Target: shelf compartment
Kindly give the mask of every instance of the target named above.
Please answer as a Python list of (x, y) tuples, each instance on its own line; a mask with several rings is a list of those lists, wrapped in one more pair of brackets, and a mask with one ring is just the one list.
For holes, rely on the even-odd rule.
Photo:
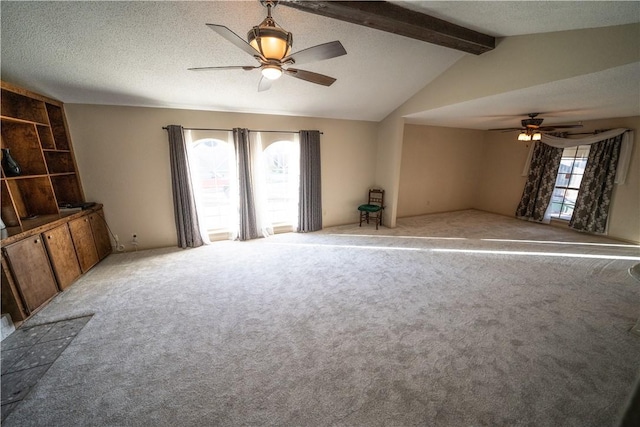
[(41, 148), (35, 125), (26, 123), (2, 121), (2, 144), (3, 148), (9, 148), (11, 155), (20, 166), (22, 171), (20, 176), (39, 175), (47, 174), (47, 170)]
[(51, 127), (56, 149), (61, 150), (69, 150), (70, 148), (69, 139), (68, 141), (63, 111), (61, 107), (47, 103), (46, 105), (46, 109)]
[(50, 127), (42, 125), (37, 125), (37, 130), (40, 141), (41, 147), (44, 149), (55, 149), (55, 145), (52, 133)]
[(85, 202), (82, 192), (79, 180), (76, 174), (69, 174), (67, 175), (63, 175), (51, 176), (51, 180), (55, 194), (58, 203), (70, 203), (72, 204)]
[(2, 89), (0, 95), (0, 115), (43, 124), (48, 124), (47, 113), (45, 107), (45, 103), (42, 101), (24, 96), (20, 94)]
[(52, 189), (51, 182), (48, 177), (39, 177), (35, 178), (26, 178), (6, 181), (7, 186), (15, 207), (16, 213), (24, 224), (25, 219), (33, 215), (41, 215), (58, 214), (58, 209), (56, 199)]
[(46, 161), (47, 166), (50, 174), (74, 173), (75, 169), (73, 158), (70, 152), (46, 151), (45, 150), (44, 154)]
[(20, 231), (20, 222), (19, 217), (14, 207), (14, 203), (9, 192), (8, 186), (6, 181), (2, 179), (1, 188), (0, 200), (1, 206), (1, 218), (7, 229), (12, 228), (16, 228)]

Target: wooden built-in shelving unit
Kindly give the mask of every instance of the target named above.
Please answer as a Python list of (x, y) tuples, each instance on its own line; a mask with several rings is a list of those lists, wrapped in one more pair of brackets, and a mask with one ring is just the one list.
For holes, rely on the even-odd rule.
[(84, 206), (85, 210), (60, 208), (66, 204), (79, 205), (85, 202), (62, 103), (4, 82), (0, 82), (0, 142), (3, 149), (9, 149), (10, 155), (20, 165), (21, 173), (17, 176), (11, 176), (2, 168), (0, 183), (1, 218), (6, 227), (2, 231), (2, 293), (1, 297), (2, 313), (11, 315), (14, 322), (20, 323), (42, 307), (59, 292), (70, 286), (73, 282), (111, 252), (111, 243), (102, 205)]

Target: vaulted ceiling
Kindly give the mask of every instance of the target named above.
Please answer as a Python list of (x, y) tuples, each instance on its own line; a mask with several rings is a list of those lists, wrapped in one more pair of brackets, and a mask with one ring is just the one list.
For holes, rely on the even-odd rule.
[[(208, 28), (205, 23), (223, 24), (242, 37), (267, 14), (258, 1), (64, 2), (1, 1), (1, 67), (2, 79), (70, 103), (126, 105), (322, 117), (374, 121), (381, 120), (467, 55), (473, 54), (376, 29), (280, 5), (274, 9), (273, 16), (278, 24), (294, 34), (293, 52), (337, 39), (344, 45), (347, 55), (298, 67), (337, 78), (337, 82), (328, 88), (285, 76), (276, 82), (268, 92), (257, 92), (260, 71), (231, 70), (203, 72), (187, 71), (191, 67), (237, 65), (255, 65), (255, 60)], [(565, 94), (561, 103), (555, 99), (553, 110), (579, 110), (591, 112), (559, 115), (565, 121), (640, 115), (640, 87), (639, 68), (633, 65), (616, 70), (554, 82), (529, 90), (517, 91), (418, 112), (410, 118), (411, 122), (484, 129), (504, 125), (491, 117), (526, 113), (532, 104), (545, 111), (545, 100), (559, 93)], [(497, 38), (500, 50), (500, 38), (530, 34), (620, 25), (640, 22), (640, 2), (570, 2), (400, 1), (393, 3), (414, 13), (422, 13)], [(537, 55), (543, 62), (545, 46), (533, 46), (525, 55)]]

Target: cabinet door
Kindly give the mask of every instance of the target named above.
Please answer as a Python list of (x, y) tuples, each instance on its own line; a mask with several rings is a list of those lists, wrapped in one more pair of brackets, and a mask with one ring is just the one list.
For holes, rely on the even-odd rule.
[(68, 223), (80, 266), (83, 273), (87, 271), (99, 261), (88, 216), (84, 216), (73, 220)]
[(31, 312), (36, 309), (55, 295), (58, 291), (53, 273), (51, 269), (46, 251), (39, 234), (7, 246), (2, 249), (8, 261), (12, 274), (27, 310)]
[(80, 267), (69, 229), (67, 223), (57, 227), (43, 233), (45, 243), (57, 281), (59, 288), (63, 290), (73, 283), (81, 274)]
[(90, 214), (89, 218), (97, 252), (99, 259), (101, 260), (111, 253), (112, 249), (108, 231), (104, 217), (103, 210), (98, 211)]

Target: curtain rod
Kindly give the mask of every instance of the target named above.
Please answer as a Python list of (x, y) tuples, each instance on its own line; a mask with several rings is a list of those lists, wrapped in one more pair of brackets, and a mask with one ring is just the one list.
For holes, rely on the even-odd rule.
[[(301, 132), (299, 131), (292, 131), (270, 130), (249, 130), (249, 132), (253, 132), (276, 133), (292, 133), (297, 134)], [(186, 130), (205, 131), (233, 131), (233, 129), (226, 129), (206, 128), (182, 128)], [(168, 130), (166, 126), (165, 126), (161, 128), (164, 130)], [(321, 136), (324, 132), (320, 132)]]
[[(565, 136), (580, 135), (593, 135), (597, 134), (611, 130), (612, 129), (598, 129), (591, 132), (578, 132), (574, 133), (564, 132)], [(562, 132), (548, 132), (553, 135), (555, 133), (562, 134), (564, 133)]]

